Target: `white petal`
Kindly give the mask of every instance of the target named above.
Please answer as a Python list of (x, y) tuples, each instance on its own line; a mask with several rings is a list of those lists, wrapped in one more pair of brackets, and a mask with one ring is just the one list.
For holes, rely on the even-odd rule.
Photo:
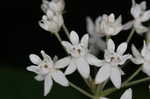
[(115, 21), (115, 17), (113, 13), (111, 13), (108, 18), (109, 23), (110, 22), (114, 22)]
[(130, 88), (126, 90), (123, 94), (120, 99), (132, 99), (132, 89)]
[(44, 76), (40, 75), (36, 75), (38, 76), (35, 76), (35, 79), (38, 81), (43, 81), (45, 79)]
[(44, 96), (48, 96), (47, 95), (50, 91), (52, 88), (53, 83), (51, 77), (51, 76), (52, 75), (48, 74), (45, 79), (44, 84)]
[(37, 66), (32, 65), (26, 68), (28, 71), (34, 72), (38, 74), (40, 73), (40, 68)]
[(94, 65), (98, 67), (103, 65), (103, 62), (99, 59), (93, 55), (91, 54), (89, 54), (86, 56), (85, 57), (90, 65)]
[(91, 34), (92, 35), (94, 35), (94, 24), (90, 17), (87, 17), (86, 20), (87, 28), (87, 32)]
[(111, 71), (111, 76), (110, 77), (113, 84), (116, 88), (120, 88), (121, 86), (121, 74), (120, 70), (116, 67), (114, 68), (112, 68)]
[(140, 23), (139, 22), (135, 22), (134, 25), (134, 27), (137, 33), (140, 34), (141, 34), (148, 31), (148, 28), (144, 26)]
[(83, 78), (87, 79), (89, 77), (90, 73), (90, 69), (89, 65), (85, 59), (84, 58), (80, 58), (76, 60), (75, 63), (77, 67), (77, 69)]
[(133, 25), (133, 21), (130, 21), (126, 23), (123, 25), (123, 30), (127, 30), (131, 28)]
[(131, 50), (132, 48), (132, 52), (135, 58), (141, 58), (141, 54), (140, 53), (134, 45), (132, 45)]
[(122, 43), (118, 46), (117, 51), (117, 53), (121, 55), (124, 54), (127, 48), (127, 43), (125, 42), (123, 43)]
[(52, 76), (55, 81), (56, 82), (61, 85), (67, 87), (65, 86), (69, 86), (69, 83), (66, 77), (65, 76), (61, 71), (58, 70), (52, 73)]
[(95, 82), (97, 84), (101, 83), (107, 80), (110, 76), (110, 71), (111, 73), (110, 69), (111, 69), (109, 65), (107, 64), (106, 64), (101, 67), (96, 75)]
[(66, 57), (59, 60), (55, 63), (55, 68), (63, 68), (70, 64), (71, 59), (70, 55), (69, 57)]
[(144, 14), (141, 19), (142, 22), (148, 21), (150, 18), (150, 10), (149, 10), (145, 12), (144, 13)]
[(147, 56), (147, 48), (145, 40), (144, 43), (143, 48), (141, 52), (142, 56)]
[(61, 42), (62, 44), (66, 49), (68, 53), (71, 53), (72, 48), (73, 48), (72, 44), (70, 44), (70, 43), (66, 41), (63, 41)]
[(77, 68), (76, 66), (72, 61), (65, 71), (65, 74), (68, 75), (73, 73), (73, 71), (74, 73)]
[(150, 63), (145, 62), (143, 65), (143, 72), (147, 74), (149, 77), (150, 75)]
[(140, 4), (141, 9), (144, 10), (146, 9), (146, 1), (142, 1)]
[(115, 48), (115, 45), (112, 39), (109, 39), (107, 43), (107, 48), (110, 52), (114, 52)]
[(29, 55), (30, 61), (34, 64), (39, 65), (41, 61), (42, 61), (40, 57), (34, 54), (30, 54), (32, 55)]
[(79, 38), (78, 34), (74, 31), (71, 31), (70, 36), (70, 41), (71, 41), (73, 45), (77, 45), (79, 42)]
[(53, 64), (53, 62), (50, 56), (46, 54), (42, 49), (41, 52), (41, 53), (44, 59), (44, 61), (45, 61), (50, 64)]
[(88, 42), (89, 36), (90, 35), (86, 34), (82, 37), (81, 41), (81, 45), (85, 48), (89, 47), (88, 46)]
[(132, 58), (133, 57), (129, 54), (126, 54), (122, 56), (122, 59), (120, 63), (119, 62), (120, 65), (124, 64), (127, 60)]

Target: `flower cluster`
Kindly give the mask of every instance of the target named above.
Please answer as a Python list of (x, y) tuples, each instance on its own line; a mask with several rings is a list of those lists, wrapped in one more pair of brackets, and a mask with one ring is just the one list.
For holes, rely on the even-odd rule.
[[(71, 31), (68, 35), (70, 42), (62, 40), (58, 33), (61, 27), (64, 23), (62, 14), (65, 7), (65, 4), (63, 0), (50, 0), (52, 1), (43, 0), (42, 9), (45, 14), (39, 24), (42, 28), (49, 32), (57, 34), (56, 36), (67, 53), (67, 56), (59, 60), (56, 56), (52, 61), (52, 58), (43, 51), (41, 51), (42, 59), (38, 56), (34, 54), (29, 55), (30, 60), (34, 65), (27, 67), (28, 71), (34, 72), (38, 75), (34, 78), (38, 81), (44, 81), (44, 97), (52, 90), (53, 81), (65, 87), (71, 86), (78, 90), (90, 98), (95, 99), (108, 99), (107, 96), (116, 90), (120, 90), (121, 88), (128, 87), (134, 84), (137, 84), (141, 82), (150, 80), (150, 42), (149, 43), (150, 38), (149, 33), (150, 29), (142, 24), (150, 19), (150, 10), (146, 10), (146, 3), (145, 1), (139, 4), (136, 3), (135, 0), (132, 0), (132, 6), (130, 12), (134, 19), (130, 21), (123, 25), (122, 24), (122, 15), (115, 19), (115, 15), (112, 13), (109, 15), (104, 14), (96, 19), (94, 23), (90, 17), (86, 17), (87, 25), (87, 30), (89, 34), (84, 34), (80, 41), (79, 35), (75, 31)], [(77, 70), (88, 86), (94, 95), (92, 95), (87, 92), (83, 92), (83, 90), (74, 85), (68, 80), (66, 76), (74, 73)], [(128, 44), (132, 36), (135, 32), (141, 35), (141, 34), (145, 33), (147, 37), (144, 41), (143, 47), (140, 53), (133, 43), (131, 48), (132, 54), (126, 52), (129, 47)], [(122, 68), (127, 65), (127, 60), (131, 60), (136, 65), (142, 64), (137, 71), (126, 80), (124, 82), (121, 77), (126, 74)], [(124, 30), (128, 30), (132, 27), (132, 30), (127, 39), (128, 40), (123, 42), (116, 48), (115, 40), (111, 39), (111, 36), (116, 36)], [(124, 92), (120, 99), (132, 99), (132, 89), (130, 88)], [(129, 82), (142, 70), (148, 77), (144, 78), (140, 80)], [(94, 66), (94, 68), (100, 69), (96, 73), (96, 75), (91, 75), (91, 70), (90, 66)], [(105, 89), (106, 84), (111, 81), (115, 89)], [(100, 59), (98, 55), (99, 50), (101, 50), (104, 57)], [(68, 32), (67, 28), (64, 26), (64, 32)], [(63, 73), (61, 69), (64, 69)]]

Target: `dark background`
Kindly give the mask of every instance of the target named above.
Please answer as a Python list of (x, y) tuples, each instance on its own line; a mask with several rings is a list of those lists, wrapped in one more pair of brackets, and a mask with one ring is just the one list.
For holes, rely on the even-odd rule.
[[(34, 74), (25, 70), (27, 66), (31, 65), (28, 56), (31, 52), (39, 55), (40, 50), (45, 50), (45, 52), (52, 56), (56, 55), (60, 57), (64, 57), (65, 55), (61, 46), (55, 37), (49, 33), (39, 27), (38, 22), (41, 18), (43, 14), (40, 7), (42, 0), (8, 0), (1, 4), (2, 14), (1, 22), (2, 26), (2, 34), (7, 34), (7, 40), (2, 41), (1, 50), (2, 48), (1, 54), (0, 79), (0, 99), (57, 99), (61, 98), (68, 99), (68, 98), (75, 99), (88, 99), (72, 88), (65, 88), (55, 84), (51, 92), (47, 97), (43, 97), (43, 83), (38, 82), (33, 79)], [(132, 19), (130, 12), (131, 4), (131, 0), (73, 0), (66, 0), (66, 6), (64, 16), (65, 23), (69, 30), (74, 30), (81, 36), (86, 33), (86, 22), (85, 20), (86, 16), (90, 16), (93, 20), (100, 15), (104, 13), (109, 14), (114, 12), (117, 17), (121, 14), (123, 17), (123, 23), (127, 22), (127, 21)], [(133, 86), (134, 94), (134, 99), (149, 99), (150, 95), (147, 87), (148, 83), (145, 83), (138, 86)], [(121, 43), (121, 42), (125, 41), (130, 31), (125, 31), (114, 37), (113, 38), (117, 44)], [(131, 43), (135, 43), (139, 48), (143, 44), (142, 37), (135, 34)], [(70, 74), (69, 79), (74, 80), (72, 81), (81, 87), (84, 83), (79, 79), (75, 79), (80, 76), (77, 75), (71, 76)], [(125, 68), (124, 71), (130, 75), (138, 67), (129, 62), (130, 68)], [(115, 93), (113, 97), (120, 97), (123, 91)], [(60, 33), (64, 40), (66, 39), (62, 33), (64, 32), (61, 29)], [(7, 44), (6, 49), (2, 46), (5, 45)], [(136, 0), (138, 3), (142, 0)], [(150, 0), (147, 5), (150, 6)], [(142, 72), (142, 77), (145, 76)], [(87, 88), (84, 85), (83, 88)], [(118, 98), (112, 98), (115, 99), (120, 99)]]

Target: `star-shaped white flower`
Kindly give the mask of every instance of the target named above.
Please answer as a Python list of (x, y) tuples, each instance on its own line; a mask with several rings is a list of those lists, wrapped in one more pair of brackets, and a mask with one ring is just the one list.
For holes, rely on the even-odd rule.
[(41, 51), (42, 57), (43, 55), (43, 60), (40, 60), (42, 59), (38, 56), (34, 54), (32, 54), (30, 55), (30, 59), (33, 64), (34, 64), (36, 65), (32, 65), (28, 67), (27, 68), (28, 71), (34, 72), (38, 75), (34, 78), (38, 81), (43, 81), (44, 79), (44, 96), (46, 96), (50, 91), (53, 85), (53, 83), (52, 79), (59, 84), (66, 87), (67, 86), (69, 86), (69, 83), (67, 79), (63, 73), (63, 72), (60, 71), (59, 68), (56, 68), (56, 65), (67, 65), (65, 64), (64, 63), (59, 61), (55, 62), (52, 61), (51, 57), (47, 55), (44, 51)]
[(87, 24), (87, 32), (88, 32), (90, 36), (89, 37), (89, 51), (94, 54), (96, 55), (96, 53), (97, 55), (99, 50), (105, 51), (103, 50), (106, 48), (106, 44), (104, 40), (101, 38), (105, 35), (102, 33), (101, 32), (99, 28), (100, 28), (99, 24), (100, 24), (99, 20), (100, 22), (101, 17), (98, 17), (95, 22), (95, 23), (92, 21), (90, 17), (88, 17), (86, 18)]
[[(120, 98), (121, 99), (132, 99), (132, 89), (130, 88), (128, 89), (124, 92)], [(103, 97), (98, 98), (101, 99), (108, 99), (110, 98)]]
[(47, 31), (51, 32), (52, 33), (58, 33), (58, 32), (63, 24), (64, 23), (63, 18), (64, 17), (60, 14), (55, 14), (50, 10), (48, 10), (46, 14), (46, 15), (43, 16), (41, 21), (39, 21), (39, 23), (40, 27)]
[(150, 75), (150, 44), (147, 44), (147, 46), (144, 40), (144, 45), (142, 49), (141, 54), (133, 44), (132, 47), (132, 51), (134, 58), (131, 59), (133, 63), (138, 64), (143, 64), (143, 72), (147, 74), (149, 77)]
[[(70, 34), (70, 39), (71, 43), (70, 43), (67, 41), (62, 41), (62, 44), (66, 49), (69, 54), (71, 54), (71, 56), (65, 57), (63, 61), (63, 58), (62, 61), (66, 62), (67, 65), (67, 62), (69, 66), (67, 68), (65, 72), (66, 75), (67, 73), (67, 75), (72, 73), (76, 70), (78, 70), (78, 71), (81, 75), (81, 76), (85, 78), (85, 79), (89, 77), (90, 73), (90, 69), (89, 64), (91, 65), (100, 66), (101, 64), (101, 60), (100, 60), (94, 56), (92, 54), (88, 53), (88, 41), (89, 37), (88, 34), (85, 34), (82, 38), (80, 42), (79, 43), (79, 38), (78, 34), (74, 31), (73, 30)], [(62, 67), (58, 67), (60, 68), (64, 68), (66, 66), (60, 66)]]
[(122, 18), (120, 15), (115, 21), (115, 16), (113, 13), (109, 15), (109, 16), (105, 14), (100, 18), (102, 19), (99, 19), (100, 25), (99, 24), (100, 27), (96, 29), (100, 29), (101, 33), (105, 34), (107, 36), (113, 36), (118, 34), (123, 28), (122, 22)]
[(126, 61), (128, 59), (132, 57), (130, 56), (132, 55), (128, 54), (123, 55), (125, 52), (127, 48), (127, 43), (125, 42), (120, 44), (115, 53), (115, 45), (114, 43), (110, 38), (107, 43), (107, 50), (105, 50), (105, 56), (104, 54), (105, 59), (102, 66), (99, 70), (96, 76), (95, 80), (96, 84), (102, 83), (103, 82), (110, 78), (112, 82), (116, 88), (120, 88), (121, 86), (121, 75), (123, 75), (124, 74), (122, 70), (117, 66), (119, 65), (123, 65)]
[(146, 10), (146, 1), (144, 1), (139, 4), (136, 3), (135, 0), (132, 0), (132, 4), (131, 11), (130, 10), (132, 17), (133, 15), (134, 19), (133, 21), (129, 21), (124, 27), (126, 29), (128, 29), (132, 27), (133, 26), (137, 33), (140, 34), (141, 34), (148, 31), (148, 28), (141, 23), (148, 21), (149, 19), (150, 21), (150, 10)]

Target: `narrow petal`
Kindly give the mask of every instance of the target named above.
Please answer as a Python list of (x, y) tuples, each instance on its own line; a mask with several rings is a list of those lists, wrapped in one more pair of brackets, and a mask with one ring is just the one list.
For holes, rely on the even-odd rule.
[(91, 54), (89, 54), (86, 56), (85, 57), (90, 65), (94, 65), (98, 67), (103, 65), (103, 62), (99, 59), (93, 55)]
[(143, 72), (147, 74), (149, 77), (150, 75), (150, 63), (146, 62), (145, 62), (143, 66)]
[(30, 60), (33, 64), (39, 65), (41, 61), (42, 61), (40, 57), (34, 54), (30, 54), (29, 56)]
[(139, 22), (135, 22), (134, 25), (134, 27), (137, 33), (139, 34), (143, 34), (143, 33), (148, 31), (148, 28), (144, 26), (140, 23)]
[(51, 77), (51, 76), (52, 75), (48, 74), (45, 79), (44, 84), (44, 96), (47, 96), (50, 91), (52, 88), (53, 83)]
[(119, 62), (120, 65), (124, 64), (127, 60), (132, 58), (133, 57), (129, 54), (125, 54), (124, 56), (123, 54), (120, 64)]
[(50, 56), (46, 54), (42, 49), (41, 52), (41, 53), (44, 59), (44, 61), (46, 61), (48, 63), (53, 64), (53, 62)]
[(74, 73), (77, 68), (76, 66), (72, 61), (65, 71), (65, 74), (68, 75), (73, 73), (73, 71)]
[(71, 59), (70, 55), (69, 57), (66, 57), (59, 60), (55, 63), (55, 68), (63, 68), (70, 64)]
[(89, 47), (88, 46), (88, 42), (89, 36), (90, 35), (86, 34), (82, 37), (81, 41), (81, 45), (85, 48)]
[(40, 68), (37, 66), (32, 65), (26, 68), (28, 71), (34, 72), (38, 74), (40, 73)]
[(142, 56), (147, 56), (147, 48), (145, 40), (144, 43), (143, 48), (141, 52)]
[(150, 18), (150, 10), (149, 10), (145, 12), (144, 13), (144, 14), (141, 19), (142, 22), (148, 21)]
[(140, 53), (134, 45), (132, 45), (131, 49), (133, 54), (135, 58), (142, 58)]
[(63, 41), (61, 42), (62, 44), (66, 49), (68, 53), (71, 53), (72, 48), (73, 48), (72, 44), (70, 44), (70, 43), (66, 41)]
[(132, 99), (132, 89), (130, 88), (126, 90), (123, 94), (120, 99)]
[(87, 17), (86, 20), (87, 28), (87, 32), (91, 34), (92, 35), (94, 35), (94, 24), (90, 17)]
[(40, 75), (36, 75), (38, 76), (35, 76), (35, 79), (38, 81), (43, 81), (44, 80), (44, 76)]
[(89, 65), (85, 59), (84, 58), (80, 58), (76, 60), (75, 63), (77, 67), (77, 69), (83, 78), (87, 79), (89, 77), (90, 73), (90, 69)]
[(79, 38), (78, 34), (74, 31), (71, 31), (70, 36), (70, 41), (71, 41), (73, 45), (77, 45), (79, 42)]
[(69, 83), (67, 79), (63, 73), (60, 71), (58, 70), (52, 73), (52, 77), (55, 81), (56, 82), (61, 85), (67, 87), (65, 86), (69, 86)]
[(112, 68), (111, 71), (111, 76), (110, 77), (113, 84), (116, 88), (120, 88), (121, 86), (121, 74), (120, 70), (116, 67), (114, 68)]
[(133, 25), (133, 21), (130, 21), (126, 23), (123, 25), (123, 30), (127, 30), (131, 28)]
[(127, 48), (127, 43), (125, 42), (123, 43), (122, 43), (118, 46), (117, 51), (117, 53), (121, 55), (124, 54)]
[(96, 75), (95, 82), (97, 84), (99, 84), (107, 80), (110, 76), (110, 71), (111, 73), (110, 69), (111, 69), (109, 65), (110, 64), (106, 64), (101, 67)]
[(110, 52), (114, 52), (115, 50), (115, 45), (112, 39), (109, 39), (107, 43), (107, 48)]

